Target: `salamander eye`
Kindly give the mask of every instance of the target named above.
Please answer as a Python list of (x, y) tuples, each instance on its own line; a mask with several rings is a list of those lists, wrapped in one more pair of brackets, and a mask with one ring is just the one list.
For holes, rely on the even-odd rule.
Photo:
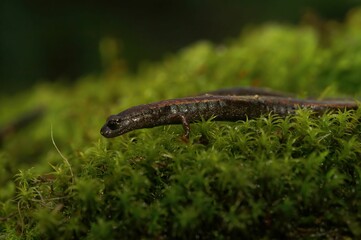
[(120, 124), (120, 120), (118, 119), (112, 119), (114, 120), (109, 120), (107, 124), (107, 126), (110, 128), (108, 129), (114, 130), (118, 129)]

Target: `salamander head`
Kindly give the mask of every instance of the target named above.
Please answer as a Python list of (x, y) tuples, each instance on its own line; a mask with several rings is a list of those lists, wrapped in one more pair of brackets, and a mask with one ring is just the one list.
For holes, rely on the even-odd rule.
[(116, 115), (111, 115), (107, 120), (103, 127), (101, 128), (100, 132), (104, 137), (108, 138), (112, 138), (118, 136), (119, 136), (130, 131), (134, 129), (133, 125), (133, 121), (132, 121), (128, 119), (123, 119)]

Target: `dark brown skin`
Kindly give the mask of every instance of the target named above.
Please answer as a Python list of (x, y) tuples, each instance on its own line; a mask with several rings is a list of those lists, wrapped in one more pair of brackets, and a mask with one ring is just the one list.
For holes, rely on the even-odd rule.
[[(358, 104), (353, 101), (327, 101), (305, 100), (283, 97), (278, 95), (274, 96), (270, 94), (266, 96), (253, 95), (239, 96), (227, 95), (227, 90), (222, 90), (226, 95), (206, 95), (168, 100), (132, 107), (116, 115), (111, 115), (107, 120), (105, 124), (100, 131), (103, 136), (109, 138), (115, 137), (137, 129), (146, 128), (150, 128), (162, 125), (173, 124), (182, 124), (185, 131), (184, 138), (188, 139), (190, 132), (190, 123), (214, 117), (213, 120), (218, 121), (235, 121), (256, 118), (271, 113), (283, 116), (294, 114), (297, 109), (302, 108), (307, 108), (312, 110), (317, 114), (321, 114), (327, 111), (337, 110), (342, 109), (349, 110), (358, 108)], [(211, 94), (219, 93), (216, 91)]]

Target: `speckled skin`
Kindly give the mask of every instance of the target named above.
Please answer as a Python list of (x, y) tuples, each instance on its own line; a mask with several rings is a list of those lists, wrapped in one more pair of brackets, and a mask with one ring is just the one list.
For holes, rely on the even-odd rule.
[(146, 128), (169, 124), (182, 124), (185, 130), (184, 138), (188, 138), (190, 130), (190, 123), (204, 119), (208, 119), (212, 117), (217, 121), (236, 121), (254, 118), (271, 113), (283, 116), (294, 114), (296, 109), (301, 108), (305, 108), (312, 109), (315, 113), (320, 114), (328, 110), (348, 109), (358, 109), (358, 103), (351, 101), (327, 101), (305, 100), (283, 97), (250, 95), (244, 96), (201, 95), (201, 96), (168, 100), (132, 107), (116, 115), (111, 115), (107, 120), (100, 133), (105, 137), (112, 138), (137, 129)]

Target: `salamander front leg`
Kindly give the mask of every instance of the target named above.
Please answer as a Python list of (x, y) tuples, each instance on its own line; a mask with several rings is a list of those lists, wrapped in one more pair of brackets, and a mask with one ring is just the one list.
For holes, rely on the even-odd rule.
[(184, 115), (180, 115), (180, 116), (182, 123), (184, 131), (184, 135), (182, 136), (182, 140), (186, 142), (188, 142), (190, 133), (190, 125), (185, 116)]

